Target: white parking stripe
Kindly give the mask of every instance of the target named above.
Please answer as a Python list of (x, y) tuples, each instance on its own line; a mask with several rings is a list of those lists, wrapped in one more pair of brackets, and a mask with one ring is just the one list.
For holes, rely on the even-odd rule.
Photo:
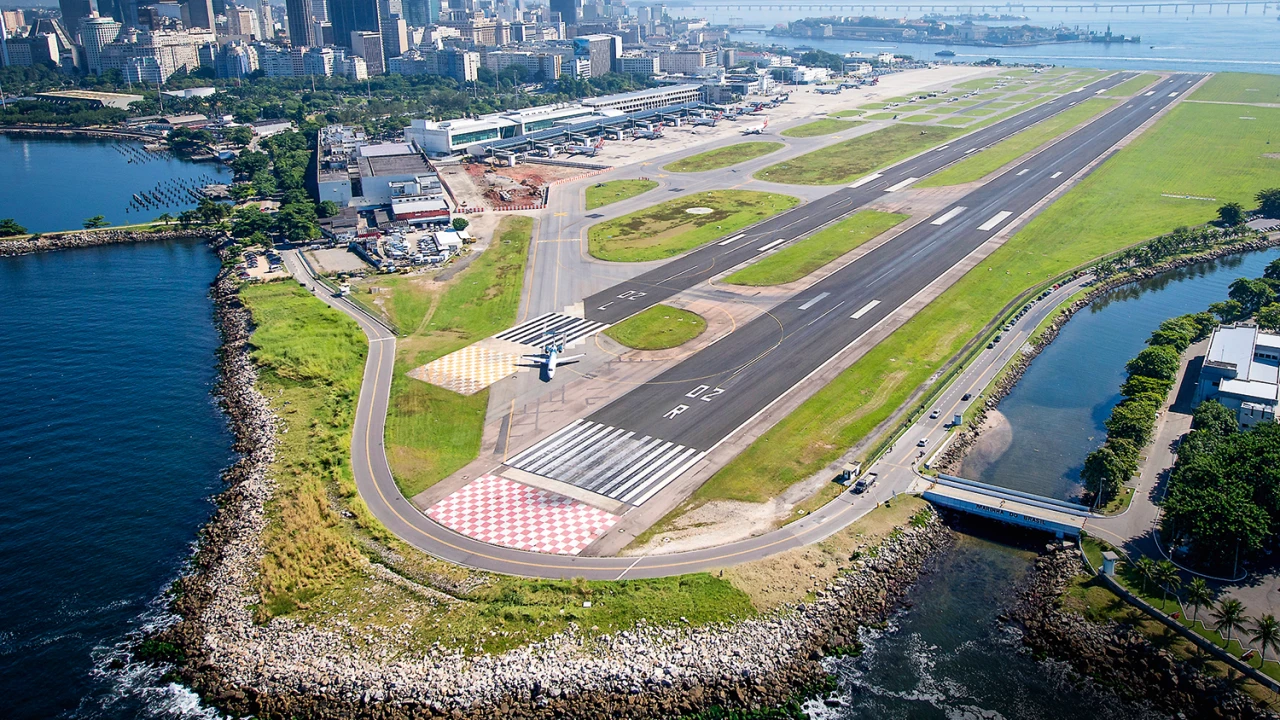
[(864, 177), (847, 186), (849, 188), (856, 188), (880, 178), (884, 175), (879, 173), (875, 173)]
[(746, 233), (736, 235), (718, 243), (718, 245), (723, 246), (728, 245), (744, 237)]
[(810, 309), (812, 307), (823, 299), (829, 296), (829, 292), (823, 292), (800, 306), (799, 309), (804, 310)]
[(1052, 178), (1050, 179), (1055, 179), (1059, 177), (1063, 174), (1061, 171), (1060, 171), (1053, 173), (1050, 177)]
[(862, 317), (875, 307), (880, 304), (880, 300), (872, 300), (852, 315), (851, 314), (851, 319), (859, 319)]
[(920, 178), (913, 177), (909, 177), (885, 189), (885, 192), (894, 192), (902, 189), (917, 181)]
[(1006, 211), (1001, 211), (977, 228), (981, 231), (988, 231), (994, 228), (1010, 216), (1013, 213)]
[(931, 222), (930, 225), (940, 226), (952, 219), (968, 208), (961, 206), (957, 206)]
[(788, 241), (790, 239), (782, 238), (769, 243), (759, 248), (758, 247), (758, 251), (763, 252), (768, 250), (779, 245)]
[(1021, 176), (1027, 174), (1029, 171), (1029, 169), (1023, 169), (1017, 173), (1017, 176)]

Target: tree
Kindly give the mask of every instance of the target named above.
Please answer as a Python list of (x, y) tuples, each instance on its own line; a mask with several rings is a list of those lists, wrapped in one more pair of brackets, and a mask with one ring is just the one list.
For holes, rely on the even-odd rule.
[(1128, 477), (1126, 464), (1115, 453), (1111, 447), (1104, 445), (1091, 452), (1086, 458), (1081, 473), (1086, 490), (1095, 496), (1100, 504), (1103, 499), (1113, 496)]
[(1153, 573), (1153, 578), (1162, 591), (1162, 601), (1167, 603), (1168, 599), (1168, 594), (1171, 590), (1176, 591), (1181, 585), (1181, 576), (1176, 566), (1170, 561), (1166, 559), (1156, 563)]
[(1222, 323), (1227, 323), (1232, 322), (1246, 315), (1242, 304), (1234, 300), (1229, 300), (1210, 304), (1209, 308), (1209, 312), (1218, 317)]
[(1235, 433), (1238, 428), (1237, 418), (1233, 412), (1216, 400), (1205, 400), (1193, 411), (1193, 428), (1220, 436), (1225, 436)]
[(19, 224), (12, 218), (4, 218), (0, 220), (0, 237), (7, 237), (27, 234), (29, 230)]
[(1265, 268), (1263, 277), (1269, 279), (1280, 279), (1280, 258), (1277, 258), (1269, 263)]
[(199, 221), (199, 216), (197, 212), (193, 210), (184, 210), (179, 213), (178, 217), (178, 221), (181, 227), (187, 228)]
[(1121, 438), (1129, 440), (1139, 447), (1145, 446), (1150, 439), (1153, 428), (1158, 405), (1153, 403), (1129, 399), (1113, 408), (1111, 415), (1105, 422), (1109, 438)]
[(335, 202), (331, 200), (323, 200), (317, 206), (317, 216), (320, 218), (328, 218), (338, 215), (341, 211), (341, 207)]
[(157, 221), (165, 225), (170, 224), (174, 218), (170, 213), (165, 212), (158, 215)]
[(86, 229), (97, 229), (106, 227), (110, 225), (103, 215), (97, 215), (87, 219), (83, 223), (83, 227)]
[(1268, 649), (1280, 650), (1280, 623), (1273, 614), (1267, 613), (1254, 621), (1254, 629), (1250, 636), (1253, 641), (1259, 643), (1262, 653), (1260, 666), (1266, 662)]
[(1143, 587), (1145, 593), (1148, 583), (1154, 575), (1156, 567), (1155, 561), (1151, 558), (1147, 556), (1142, 556), (1134, 563), (1134, 567), (1142, 577)]
[(1192, 624), (1194, 627), (1198, 614), (1198, 610), (1205, 605), (1210, 605), (1213, 603), (1214, 593), (1212, 589), (1202, 577), (1193, 577), (1186, 587), (1186, 600), (1193, 608), (1193, 613)]
[(452, 221), (452, 226), (455, 231), (461, 231), (466, 229), (469, 225), (469, 220), (464, 217), (455, 217)]
[(1276, 331), (1280, 330), (1280, 303), (1271, 303), (1259, 309), (1255, 316), (1256, 321), (1261, 328), (1265, 330)]
[(237, 176), (253, 177), (258, 173), (266, 170), (270, 165), (272, 159), (265, 153), (253, 151), (242, 153), (229, 163), (231, 167)]
[(1245, 218), (1245, 209), (1239, 202), (1228, 202), (1220, 207), (1217, 212), (1220, 220), (1226, 226), (1235, 226), (1244, 222)]
[(276, 213), (275, 222), (275, 229), (290, 242), (299, 243), (319, 238), (320, 234), (314, 205), (307, 203), (294, 203), (285, 205)]
[(225, 139), (230, 143), (241, 146), (246, 146), (252, 142), (253, 136), (253, 132), (251, 128), (247, 126), (238, 126), (228, 130), (225, 134)]
[(1175, 379), (1181, 363), (1178, 351), (1168, 346), (1159, 345), (1146, 348), (1126, 364), (1126, 369), (1129, 375), (1138, 375), (1170, 381)]
[(232, 198), (237, 202), (244, 202), (255, 195), (255, 188), (252, 183), (234, 183), (229, 191)]
[(1275, 292), (1268, 283), (1258, 279), (1239, 278), (1230, 284), (1228, 295), (1230, 299), (1239, 303), (1243, 309), (1244, 314), (1251, 315), (1255, 313), (1263, 306), (1275, 301)]
[(1121, 386), (1121, 394), (1130, 398), (1145, 394), (1152, 393), (1162, 396), (1166, 395), (1172, 386), (1172, 382), (1142, 375), (1132, 375)]
[(1245, 630), (1245, 624), (1248, 619), (1244, 612), (1244, 606), (1240, 601), (1234, 598), (1229, 597), (1223, 599), (1211, 614), (1214, 620), (1214, 628), (1224, 636), (1225, 642), (1224, 647), (1229, 645), (1233, 632)]
[(1255, 198), (1259, 204), (1259, 210), (1262, 215), (1268, 218), (1276, 219), (1280, 219), (1280, 188), (1272, 188), (1259, 191)]

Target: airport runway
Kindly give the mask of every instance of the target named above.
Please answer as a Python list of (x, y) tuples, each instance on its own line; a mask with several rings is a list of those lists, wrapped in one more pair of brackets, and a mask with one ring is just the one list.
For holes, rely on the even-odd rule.
[[(1200, 75), (1174, 75), (1151, 87), (1149, 94), (1134, 98), (875, 249), (863, 257), (597, 411), (511, 457), (505, 465), (563, 482), (633, 506), (642, 505), (730, 436), (1011, 222), (1044, 199), (1192, 86)], [(589, 300), (587, 318), (611, 322), (637, 306), (649, 306), (653, 294), (630, 280), (600, 306)], [(774, 234), (757, 234), (710, 247), (722, 250), (738, 246), (745, 255), (756, 255), (775, 243)], [(779, 232), (824, 221), (814, 212), (803, 216), (781, 215)], [(696, 259), (661, 286), (684, 284), (685, 278), (708, 272)], [(826, 199), (830, 213), (845, 212), (859, 200), (856, 196)], [(934, 151), (895, 171), (900, 174), (930, 165)], [(675, 261), (657, 272), (664, 275), (683, 263)], [(891, 192), (906, 180), (871, 191)], [(855, 191), (887, 181), (883, 177)], [(714, 267), (716, 255), (701, 261)]]

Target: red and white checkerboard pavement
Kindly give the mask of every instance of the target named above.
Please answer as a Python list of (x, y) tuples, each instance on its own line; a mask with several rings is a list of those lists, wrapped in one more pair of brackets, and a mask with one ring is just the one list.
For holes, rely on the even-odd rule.
[(433, 520), (461, 534), (491, 544), (543, 553), (577, 555), (617, 522), (617, 516), (570, 498), (487, 473), (429, 508), (425, 513)]

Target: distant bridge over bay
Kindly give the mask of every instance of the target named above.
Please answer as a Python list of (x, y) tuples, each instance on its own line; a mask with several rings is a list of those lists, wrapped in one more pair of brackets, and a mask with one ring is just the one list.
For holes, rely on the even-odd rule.
[(1169, 1), (1070, 3), (1055, 2), (1015, 4), (963, 4), (920, 2), (892, 3), (849, 0), (844, 2), (828, 0), (799, 0), (793, 2), (749, 0), (742, 2), (731, 0), (688, 0), (664, 3), (669, 7), (685, 7), (701, 10), (733, 11), (744, 10), (805, 11), (872, 14), (890, 12), (895, 15), (918, 14), (943, 14), (960, 15), (1003, 14), (1014, 15), (1028, 12), (1049, 13), (1087, 13), (1218, 14), (1265, 15), (1269, 12), (1280, 10), (1280, 3), (1251, 0), (1214, 0), (1209, 2)]

